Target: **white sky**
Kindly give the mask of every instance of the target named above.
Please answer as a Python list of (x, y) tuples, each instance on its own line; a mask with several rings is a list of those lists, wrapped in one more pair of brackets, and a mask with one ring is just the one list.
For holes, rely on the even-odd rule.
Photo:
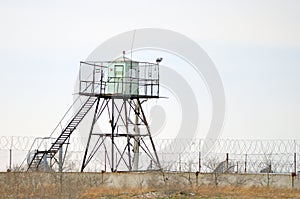
[(72, 102), (72, 94), (78, 68), (79, 61), (85, 59), (93, 49), (110, 37), (129, 30), (148, 27), (170, 29), (188, 36), (204, 48), (215, 64), (224, 83), (227, 107), (226, 120), (222, 138), (249, 138), (254, 139), (273, 138), (300, 139), (300, 66), (300, 1), (284, 0), (261, 0), (243, 1), (239, 0), (223, 1), (218, 0), (200, 1), (157, 1), (153, 0), (149, 1), (138, 0), (134, 1), (41, 1), (34, 0), (22, 1), (0, 0), (0, 82), (1, 86), (0, 109), (0, 135), (38, 136), (47, 136), (56, 125), (62, 115)]

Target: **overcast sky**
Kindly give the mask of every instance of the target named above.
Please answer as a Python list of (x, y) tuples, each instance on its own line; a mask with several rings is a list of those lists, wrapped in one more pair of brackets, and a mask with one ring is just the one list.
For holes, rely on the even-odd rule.
[(204, 49), (214, 62), (223, 81), (226, 97), (226, 120), (221, 138), (280, 139), (300, 139), (300, 11), (300, 1), (294, 0), (254, 0), (244, 1), (240, 0), (222, 1), (213, 0), (205, 1), (157, 1), (153, 0), (149, 1), (140, 0), (132, 1), (43, 1), (32, 0), (20, 1), (0, 0), (0, 61), (0, 83), (1, 87), (0, 108), (0, 135), (29, 136), (48, 136), (72, 101), (72, 95), (78, 69), (78, 62), (84, 59), (100, 44), (114, 35), (127, 31), (140, 28), (160, 28), (169, 29), (183, 34), (194, 40)]

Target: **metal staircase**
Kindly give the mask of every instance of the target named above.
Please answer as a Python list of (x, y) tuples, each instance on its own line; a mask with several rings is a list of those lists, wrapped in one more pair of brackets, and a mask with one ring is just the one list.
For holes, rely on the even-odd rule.
[[(47, 150), (40, 151), (39, 149), (35, 150), (30, 162), (29, 162), (27, 170), (38, 170), (39, 167), (43, 159), (50, 158), (50, 159), (54, 158), (54, 157), (62, 146), (64, 143), (65, 145), (67, 141), (73, 132), (77, 127), (89, 111), (93, 106), (97, 99), (96, 97), (88, 97), (85, 102), (83, 102), (81, 106), (78, 110), (69, 121), (66, 126), (62, 130), (60, 134), (52, 144), (50, 148)], [(67, 112), (72, 111), (72, 106), (75, 104), (73, 104)], [(62, 124), (60, 122), (60, 124), (58, 126)]]

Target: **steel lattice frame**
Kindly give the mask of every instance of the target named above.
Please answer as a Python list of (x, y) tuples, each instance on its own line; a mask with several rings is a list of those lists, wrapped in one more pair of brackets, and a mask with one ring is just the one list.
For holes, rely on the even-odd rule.
[[(85, 150), (84, 157), (81, 168), (82, 172), (96, 155), (103, 157), (101, 162), (108, 162), (109, 165), (112, 172), (122, 170), (132, 171), (135, 170), (140, 170), (140, 168), (134, 168), (133, 161), (136, 150), (141, 150), (137, 153), (143, 152), (148, 158), (149, 164), (153, 163), (156, 169), (161, 170), (162, 168), (160, 164), (153, 140), (152, 139), (149, 126), (147, 121), (139, 98), (133, 99), (127, 98), (123, 96), (122, 98), (98, 98), (93, 121)], [(111, 127), (111, 132), (94, 132), (93, 127), (97, 120), (101, 118), (102, 114), (105, 114), (105, 110), (109, 115)], [(129, 128), (130, 124), (132, 126), (139, 126), (144, 125), (147, 129), (147, 133), (143, 135)], [(131, 114), (138, 117), (138, 124), (135, 124), (131, 119)], [(119, 131), (119, 127), (124, 127), (125, 132)], [(117, 139), (123, 140), (123, 144), (117, 141)], [(138, 146), (133, 146), (136, 142)]]

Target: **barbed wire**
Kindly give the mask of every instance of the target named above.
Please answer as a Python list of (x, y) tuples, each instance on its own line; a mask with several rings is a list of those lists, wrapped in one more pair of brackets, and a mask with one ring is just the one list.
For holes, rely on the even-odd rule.
[[(283, 173), (295, 172), (300, 166), (297, 160), (300, 160), (300, 140), (245, 140), (223, 139), (214, 140), (204, 139), (154, 139), (156, 148), (163, 168), (170, 171), (214, 172), (218, 168), (222, 170), (231, 168), (230, 172), (240, 172), (255, 173), (264, 172), (266, 168), (270, 168), (270, 172)], [(2, 163), (0, 166), (0, 170), (6, 170), (11, 162), (16, 166), (22, 162), (26, 156), (33, 142), (37, 138), (33, 137), (11, 136), (0, 136), (0, 159)], [(87, 139), (83, 137), (71, 137), (67, 158), (65, 164), (65, 171), (78, 171), (80, 163), (82, 159)], [(99, 151), (97, 157), (89, 163), (88, 171), (101, 171), (108, 167), (100, 157), (104, 157), (104, 151)], [(45, 139), (41, 138), (41, 142), (37, 142), (37, 146), (43, 141), (45, 149), (52, 143), (53, 139)], [(125, 144), (119, 140), (120, 145)], [(12, 159), (10, 159), (12, 153)]]

